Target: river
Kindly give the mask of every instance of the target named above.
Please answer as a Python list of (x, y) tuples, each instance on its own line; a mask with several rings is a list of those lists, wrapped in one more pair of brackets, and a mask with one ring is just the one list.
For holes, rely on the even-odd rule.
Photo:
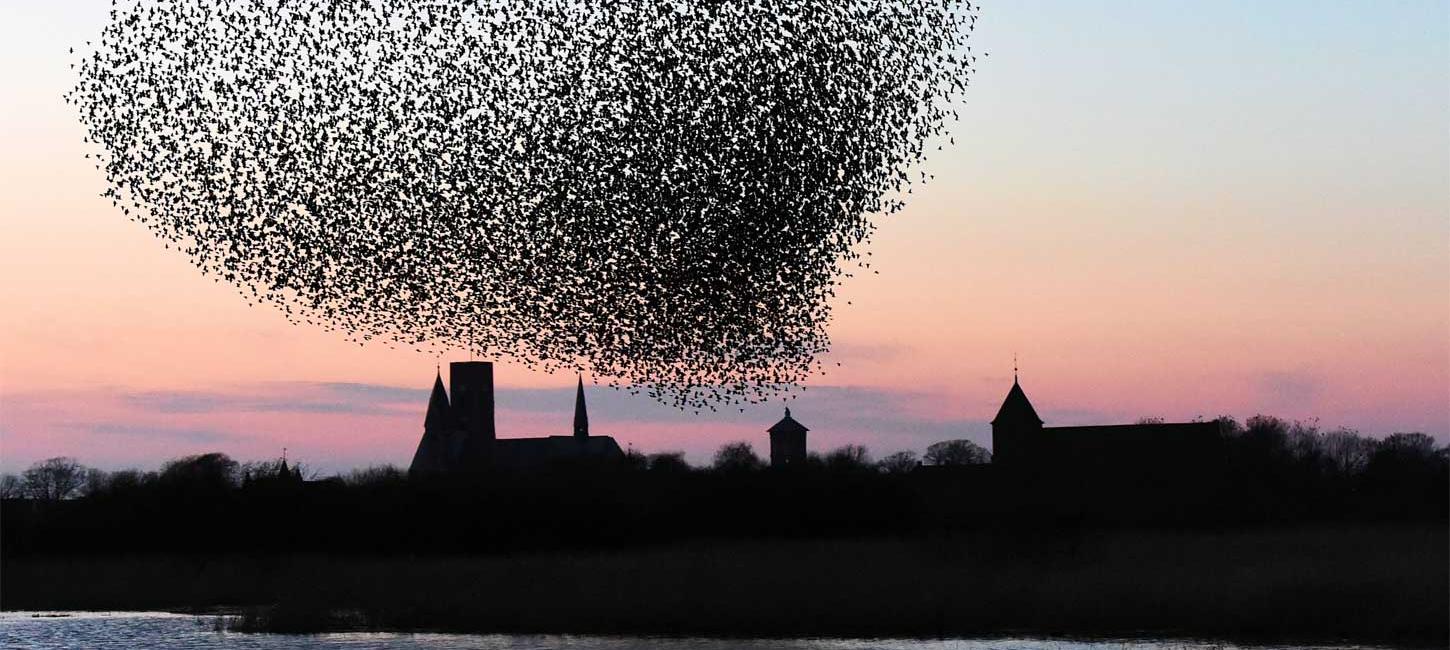
[[(1221, 643), (1178, 640), (1102, 640), (1084, 641), (1028, 638), (923, 640), (915, 639), (768, 639), (762, 640), (552, 635), (497, 635), (366, 633), (342, 633), (315, 635), (258, 634), (216, 631), (216, 617), (146, 612), (74, 612), (58, 613), (4, 612), (0, 614), (0, 642), (6, 648), (47, 649), (115, 649), (152, 648), (289, 650), (307, 648), (430, 650), (664, 650), (682, 648), (705, 650), (1168, 650), (1228, 650), (1239, 646)], [(1364, 646), (1276, 646), (1294, 650), (1317, 648), (1352, 648)]]

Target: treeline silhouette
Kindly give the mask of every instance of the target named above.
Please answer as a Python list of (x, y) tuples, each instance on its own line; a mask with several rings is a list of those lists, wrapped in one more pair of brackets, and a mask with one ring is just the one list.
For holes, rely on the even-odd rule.
[(156, 471), (103, 472), (62, 457), (38, 463), (20, 476), (4, 476), (1, 539), (6, 556), (176, 552), (457, 553), (663, 544), (689, 539), (849, 537), (889, 536), (982, 529), (1215, 528), (1348, 522), (1443, 522), (1450, 507), (1450, 450), (1422, 433), (1395, 434), (1379, 440), (1258, 415), (1242, 424), (1222, 418), (1220, 447), (1204, 457), (1165, 462), (1130, 457), (1071, 466), (993, 466), (987, 451), (968, 441), (948, 441), (929, 447), (922, 463), (912, 452), (897, 452), (874, 461), (864, 447), (850, 445), (813, 457), (805, 466), (788, 471), (771, 471), (747, 442), (721, 446), (709, 467), (691, 467), (680, 453), (630, 454), (610, 466), (558, 466), (530, 474), (417, 479), (387, 465), (322, 479), (283, 461), (241, 464), (218, 452), (175, 459)]

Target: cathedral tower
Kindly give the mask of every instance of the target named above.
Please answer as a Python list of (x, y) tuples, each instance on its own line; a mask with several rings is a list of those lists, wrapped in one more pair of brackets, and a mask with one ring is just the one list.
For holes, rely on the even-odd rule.
[(457, 446), (458, 468), (449, 468), (465, 471), (484, 471), (489, 470), (496, 436), (494, 399), (493, 366), (492, 362), (470, 361), (450, 363), (450, 385), (452, 396), (451, 409), (462, 437)]

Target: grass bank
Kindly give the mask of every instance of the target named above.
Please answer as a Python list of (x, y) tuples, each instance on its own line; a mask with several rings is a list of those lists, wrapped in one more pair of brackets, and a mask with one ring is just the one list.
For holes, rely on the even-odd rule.
[(617, 551), (453, 557), (214, 556), (44, 557), (6, 558), (0, 576), (0, 607), (7, 609), (202, 609), (226, 606), (249, 606), (246, 625), (280, 631), (314, 631), (341, 624), (378, 629), (477, 632), (635, 633), (752, 636), (1158, 635), (1234, 639), (1405, 641), (1445, 645), (1450, 605), (1450, 541), (1443, 526), (1206, 532), (978, 533), (914, 539), (706, 542)]

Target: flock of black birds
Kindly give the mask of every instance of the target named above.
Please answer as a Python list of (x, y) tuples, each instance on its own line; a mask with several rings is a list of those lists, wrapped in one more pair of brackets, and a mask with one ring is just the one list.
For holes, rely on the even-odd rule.
[(946, 127), (976, 61), (968, 43), (979, 9), (963, 0), (297, 0), (144, 0), (115, 4), (98, 42), (79, 53), (79, 82), (66, 98), (80, 113), (115, 205), (191, 258), (204, 273), (234, 284), (254, 301), (279, 305), (292, 320), (424, 350), (461, 347), (550, 371), (573, 367), (680, 408), (713, 408), (780, 397), (821, 367), (834, 291), (853, 269), (870, 268), (864, 246), (876, 217), (897, 212), (912, 184), (928, 178), (916, 167)]

